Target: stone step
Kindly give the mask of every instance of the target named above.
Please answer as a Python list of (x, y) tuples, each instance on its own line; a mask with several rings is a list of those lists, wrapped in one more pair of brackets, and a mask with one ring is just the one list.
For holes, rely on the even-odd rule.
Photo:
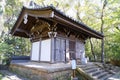
[(95, 68), (91, 69), (85, 70), (86, 73), (91, 73), (99, 70), (99, 68)]
[(84, 71), (85, 71), (86, 74), (89, 75), (95, 79), (93, 80), (114, 80), (109, 78), (114, 76), (112, 75), (114, 75), (120, 71), (120, 67), (118, 67), (111, 65), (106, 65), (106, 66), (100, 63), (93, 63), (95, 64), (85, 65), (80, 65), (79, 67)]
[(117, 67), (112, 70), (115, 72), (119, 72), (120, 70), (120, 68), (118, 67)]
[(87, 65), (79, 65), (78, 67), (82, 68), (89, 67)]
[(84, 67), (95, 66), (94, 64), (83, 64), (85, 65), (82, 64), (78, 66), (82, 68)]
[(100, 78), (107, 75), (109, 73), (107, 72), (103, 72), (103, 73), (96, 75), (99, 80)]
[(99, 68), (96, 66), (87, 66), (89, 67), (84, 67), (81, 69), (87, 70), (95, 68)]
[(88, 65), (80, 65), (79, 67), (83, 69), (86, 69), (95, 68), (99, 66), (91, 65), (86, 66)]
[(114, 74), (107, 74), (107, 75), (100, 78), (98, 79), (102, 80), (106, 80)]
[(91, 73), (92, 76), (95, 76), (106, 71), (99, 69), (98, 71), (94, 72)]

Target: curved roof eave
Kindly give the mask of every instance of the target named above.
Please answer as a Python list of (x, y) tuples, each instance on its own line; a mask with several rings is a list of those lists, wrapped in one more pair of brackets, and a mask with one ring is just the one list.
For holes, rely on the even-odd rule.
[[(10, 34), (14, 35), (15, 30), (18, 28), (22, 21), (25, 14), (27, 13), (29, 15), (37, 17), (37, 16), (40, 17), (40, 11), (49, 11), (50, 10), (51, 11), (48, 15), (47, 17), (51, 18), (55, 18), (55, 17), (60, 15), (61, 16), (62, 16), (62, 20), (63, 18), (66, 22), (73, 23), (75, 24), (73, 25), (77, 25), (75, 26), (79, 29), (85, 30), (83, 31), (88, 32), (88, 34), (94, 35), (92, 37), (98, 38), (101, 39), (105, 36), (104, 35), (90, 28), (86, 25), (69, 17), (67, 16), (63, 13), (58, 10), (52, 6), (46, 6), (48, 7), (44, 7), (31, 9), (24, 7), (23, 7), (17, 20), (10, 33)], [(57, 14), (55, 14), (56, 12)], [(59, 15), (57, 15), (58, 13)]]

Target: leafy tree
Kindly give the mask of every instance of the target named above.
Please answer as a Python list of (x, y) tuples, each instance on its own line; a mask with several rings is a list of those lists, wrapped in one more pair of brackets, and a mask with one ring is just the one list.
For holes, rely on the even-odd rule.
[[(4, 28), (1, 34), (0, 43), (1, 41), (0, 46), (0, 54), (2, 57), (1, 56), (0, 60), (1, 58), (6, 60), (7, 59), (13, 55), (28, 55), (28, 54), (30, 51), (30, 41), (29, 41), (26, 39), (18, 37), (14, 37), (9, 34), (9, 33), (15, 22), (17, 18), (17, 17), (19, 14), (22, 7), (22, 3), (23, 4), (20, 0), (11, 0), (13, 1), (9, 0), (4, 1), (6, 2), (6, 5), (4, 6), (5, 10), (3, 13), (4, 15), (3, 14), (4, 18)], [(28, 48), (29, 45), (29, 50)]]

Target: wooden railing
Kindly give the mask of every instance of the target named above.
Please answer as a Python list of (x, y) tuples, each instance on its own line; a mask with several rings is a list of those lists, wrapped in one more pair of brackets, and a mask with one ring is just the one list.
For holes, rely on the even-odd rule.
[(78, 80), (95, 80), (93, 78), (84, 72), (81, 68), (77, 68), (76, 71), (76, 77), (78, 77)]

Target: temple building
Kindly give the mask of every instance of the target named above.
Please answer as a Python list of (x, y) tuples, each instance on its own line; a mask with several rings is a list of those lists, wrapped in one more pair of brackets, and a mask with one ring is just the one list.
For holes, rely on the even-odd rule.
[(91, 38), (95, 38), (102, 39), (103, 37), (104, 36), (100, 33), (90, 28), (86, 25), (67, 16), (52, 6), (42, 7), (35, 5), (37, 6), (33, 8), (31, 7), (23, 7), (17, 20), (11, 31), (11, 35), (16, 36), (27, 38), (29, 38), (32, 44), (30, 56), (30, 60), (32, 61), (50, 63), (57, 63), (61, 62), (66, 63), (73, 59), (80, 60), (85, 59), (85, 43), (86, 39)]

